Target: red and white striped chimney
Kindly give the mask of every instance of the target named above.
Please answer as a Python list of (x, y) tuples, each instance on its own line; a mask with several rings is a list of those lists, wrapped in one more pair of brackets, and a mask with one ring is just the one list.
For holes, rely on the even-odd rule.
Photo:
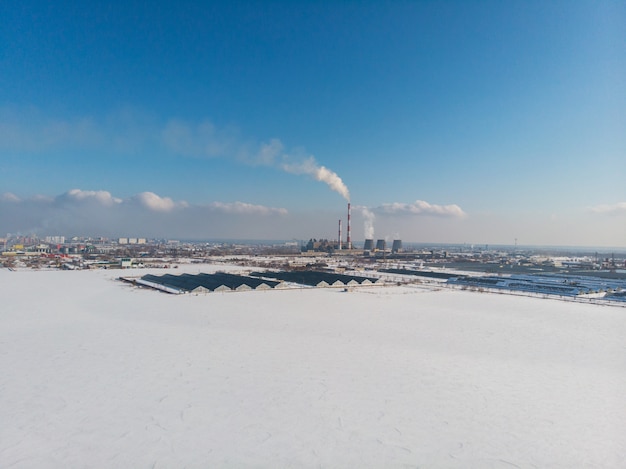
[(352, 249), (351, 238), (351, 207), (350, 202), (348, 202), (348, 206), (347, 225), (347, 248), (348, 250)]
[(338, 250), (341, 250), (342, 248), (342, 242), (341, 235), (342, 237), (341, 223), (341, 219), (339, 219), (338, 228)]

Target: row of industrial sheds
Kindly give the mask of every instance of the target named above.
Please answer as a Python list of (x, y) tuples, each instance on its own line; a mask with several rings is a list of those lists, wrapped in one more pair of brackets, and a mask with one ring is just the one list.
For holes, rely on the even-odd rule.
[(225, 273), (203, 274), (189, 274), (175, 275), (167, 274), (159, 276), (149, 274), (143, 276), (139, 279), (134, 280), (135, 284), (146, 286), (170, 293), (203, 293), (225, 291), (265, 290), (274, 288), (279, 285), (279, 282), (239, 275)]
[(377, 278), (347, 275), (330, 272), (307, 270), (301, 271), (262, 272), (254, 272), (250, 274), (252, 276), (276, 280), (310, 286), (321, 287), (327, 287), (331, 286), (336, 287), (367, 285), (373, 285), (381, 280)]
[(376, 283), (380, 279), (314, 271), (297, 271), (295, 272), (254, 272), (249, 276), (224, 273), (202, 274), (185, 274), (177, 275), (167, 274), (159, 276), (150, 274), (145, 275), (140, 278), (122, 278), (122, 280), (136, 284), (175, 294), (184, 293), (201, 293), (231, 291), (265, 290), (284, 287), (289, 283), (319, 287), (339, 287), (363, 285), (370, 285)]

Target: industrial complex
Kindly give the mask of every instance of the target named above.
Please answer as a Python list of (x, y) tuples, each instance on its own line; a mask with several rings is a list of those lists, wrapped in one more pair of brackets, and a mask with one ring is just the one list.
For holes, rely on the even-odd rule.
[[(338, 223), (337, 240), (311, 238), (307, 241), (258, 242), (157, 240), (144, 237), (94, 238), (69, 237), (54, 235), (42, 237), (9, 236), (0, 239), (1, 265), (11, 270), (24, 268), (77, 270), (84, 269), (121, 269), (120, 279), (135, 286), (174, 294), (254, 291), (288, 288), (346, 288), (401, 284), (434, 285), (438, 288), (455, 288), (485, 292), (511, 293), (605, 302), (626, 306), (626, 251), (597, 253), (594, 249), (546, 248), (511, 246), (424, 245), (405, 243), (400, 239), (370, 238), (354, 243), (352, 235), (352, 207), (348, 202), (344, 241), (342, 219)], [(199, 268), (206, 264), (235, 265), (245, 268), (245, 272), (190, 272), (140, 273), (141, 269), (175, 269), (184, 264), (197, 264)]]

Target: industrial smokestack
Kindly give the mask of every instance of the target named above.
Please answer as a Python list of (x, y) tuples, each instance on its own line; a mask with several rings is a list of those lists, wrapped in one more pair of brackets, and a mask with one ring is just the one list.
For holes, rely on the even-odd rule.
[(339, 219), (338, 224), (338, 250), (341, 250), (342, 248), (342, 236), (341, 223), (341, 219)]
[(351, 238), (351, 207), (350, 202), (348, 202), (348, 206), (347, 225), (347, 249), (350, 250), (352, 249)]

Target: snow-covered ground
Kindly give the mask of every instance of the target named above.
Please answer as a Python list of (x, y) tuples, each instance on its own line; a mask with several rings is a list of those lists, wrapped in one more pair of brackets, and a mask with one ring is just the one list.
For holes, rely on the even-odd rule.
[[(414, 287), (368, 287), (346, 292), (334, 288), (175, 296), (134, 288), (115, 280), (121, 271), (41, 272), (0, 270), (0, 468), (144, 468), (216, 467), (295, 468), (414, 467), (441, 468), (532, 468), (623, 467), (626, 460), (626, 313), (624, 309), (537, 299), (445, 290), (431, 291)], [(195, 270), (209, 271), (208, 266), (193, 266)]]

